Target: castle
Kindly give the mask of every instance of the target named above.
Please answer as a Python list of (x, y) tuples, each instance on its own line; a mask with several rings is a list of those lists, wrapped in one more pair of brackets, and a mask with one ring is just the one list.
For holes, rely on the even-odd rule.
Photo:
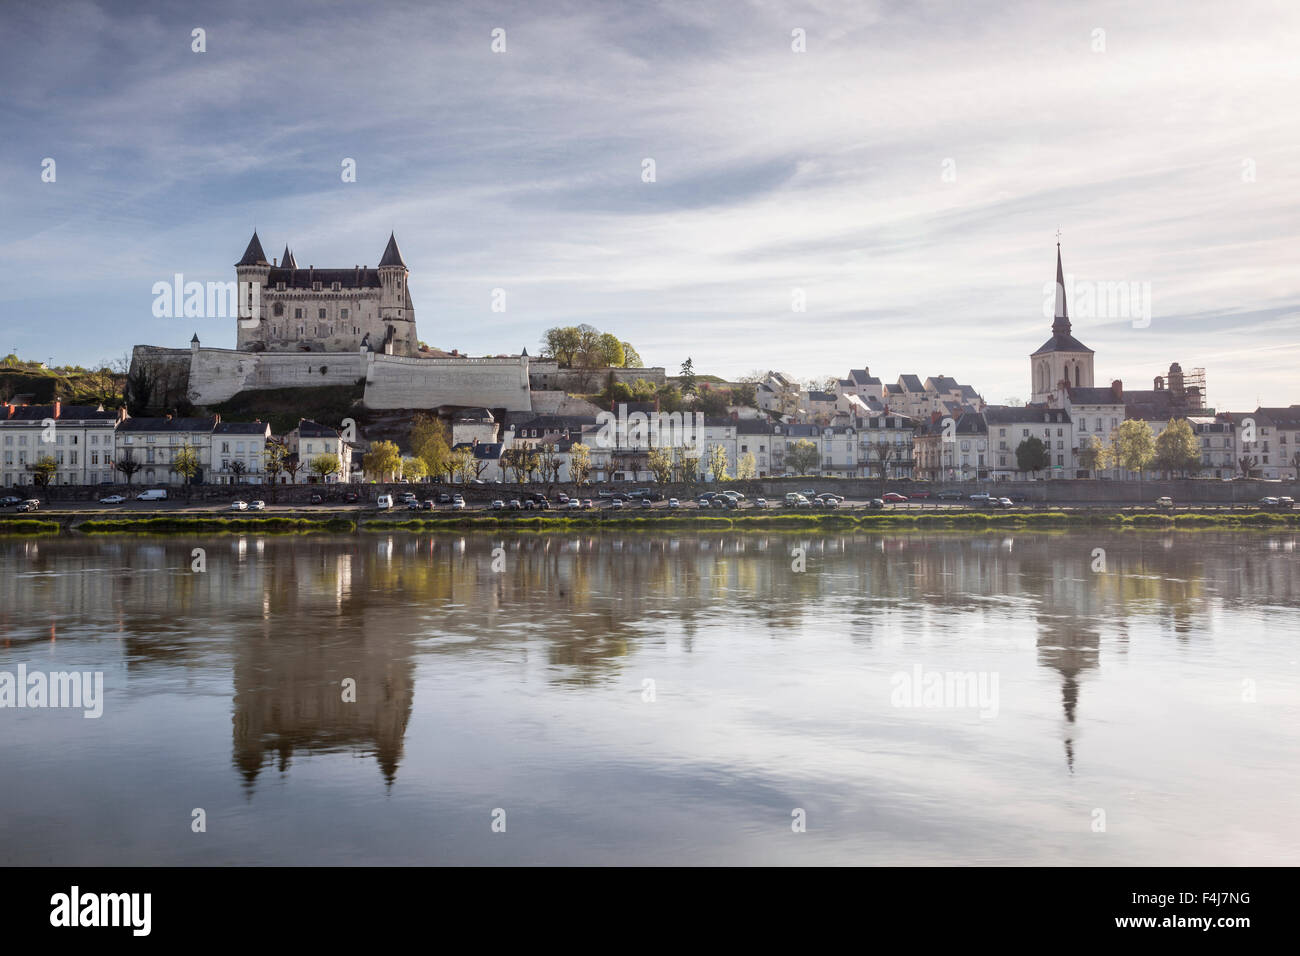
[(238, 323), (237, 350), (249, 352), (347, 352), (372, 351), (390, 355), (416, 355), (418, 348), (414, 310), (408, 284), (408, 270), (392, 233), (376, 268), (365, 266), (326, 269), (300, 268), (287, 244), (279, 262), (268, 261), (255, 231), (240, 261), (235, 266), (240, 289), (255, 288), (260, 291), (251, 315)]

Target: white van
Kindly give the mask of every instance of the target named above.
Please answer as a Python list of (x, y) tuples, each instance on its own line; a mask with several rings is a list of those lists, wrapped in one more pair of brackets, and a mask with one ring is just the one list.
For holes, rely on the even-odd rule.
[(166, 489), (152, 489), (146, 490), (136, 496), (136, 500), (144, 501), (165, 500), (169, 497)]
[(382, 494), (377, 497), (376, 507), (380, 510), (388, 510), (393, 508), (393, 497), (388, 494)]

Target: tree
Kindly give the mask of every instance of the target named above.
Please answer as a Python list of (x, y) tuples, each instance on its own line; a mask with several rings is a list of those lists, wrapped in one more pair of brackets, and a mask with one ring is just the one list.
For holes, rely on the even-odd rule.
[(246, 469), (245, 463), (239, 459), (230, 460), (229, 466), (229, 470), (235, 477), (237, 483), (242, 483), (242, 479)]
[(580, 338), (577, 327), (556, 327), (544, 331), (542, 355), (555, 359), (560, 367), (572, 367), (580, 347)]
[(889, 462), (896, 452), (896, 446), (891, 442), (883, 440), (877, 440), (872, 446), (876, 453), (879, 476), (883, 485), (888, 476), (888, 468)]
[(731, 398), (732, 404), (754, 408), (758, 408), (756, 385), (753, 383), (741, 383), (731, 389)]
[(590, 449), (582, 443), (574, 443), (570, 449), (569, 469), (571, 481), (579, 485), (584, 484), (588, 481), (591, 470), (591, 462)]
[(501, 456), (501, 463), (503, 471), (513, 474), (513, 483), (522, 483), (527, 470), (527, 448), (523, 446), (506, 449)]
[(402, 458), (401, 465), (401, 473), (403, 478), (418, 481), (424, 478), (428, 474), (426, 465), (421, 458), (415, 457)]
[(408, 439), (408, 444), (414, 456), (423, 462), (426, 474), (431, 476), (443, 473), (451, 450), (445, 424), (438, 417), (421, 413), (414, 417)]
[(1021, 472), (1034, 472), (1046, 469), (1050, 464), (1050, 454), (1046, 445), (1042, 440), (1036, 437), (1031, 437), (1022, 441), (1016, 449), (1017, 469)]
[(1237, 463), (1243, 477), (1249, 478), (1258, 464), (1258, 458), (1247, 455), (1239, 459)]
[(600, 335), (593, 350), (591, 364), (607, 367), (623, 367), (625, 363), (625, 352), (622, 342), (613, 334), (607, 332)]
[(713, 444), (706, 453), (705, 466), (713, 481), (720, 482), (728, 478), (727, 471), (728, 459), (725, 447), (720, 444)]
[(272, 485), (278, 484), (278, 476), (285, 471), (285, 461), (287, 454), (287, 448), (279, 442), (274, 441), (266, 446), (264, 453), (264, 470), (270, 478)]
[(625, 341), (621, 343), (624, 355), (624, 359), (623, 366), (629, 368), (644, 368), (644, 363), (638, 352), (634, 349), (630, 343)]
[(342, 462), (339, 456), (333, 453), (325, 453), (314, 457), (309, 466), (312, 473), (323, 482), (333, 475), (342, 472)]
[(154, 399), (155, 391), (157, 387), (157, 378), (150, 366), (144, 361), (132, 362), (128, 360), (126, 375), (123, 387), (122, 399), (131, 417), (141, 417), (146, 416)]
[(697, 480), (700, 472), (701, 458), (698, 454), (690, 454), (684, 451), (678, 463), (681, 472), (682, 480), (687, 483), (692, 483)]
[(673, 385), (665, 384), (656, 391), (655, 396), (659, 404), (659, 409), (663, 412), (671, 413), (681, 411), (683, 406), (683, 397), (679, 388)]
[(671, 454), (667, 450), (660, 448), (651, 448), (648, 453), (648, 466), (658, 483), (663, 484), (671, 482), (674, 464)]
[(810, 473), (818, 466), (820, 455), (817, 445), (808, 439), (802, 439), (786, 450), (785, 463), (794, 473), (800, 475)]
[(1121, 423), (1115, 442), (1115, 459), (1120, 468), (1138, 473), (1140, 481), (1143, 472), (1155, 457), (1155, 442), (1150, 425), (1143, 419), (1130, 419)]
[(1189, 423), (1184, 419), (1171, 420), (1155, 440), (1154, 463), (1164, 472), (1166, 477), (1171, 477), (1176, 472), (1199, 471), (1201, 464), (1201, 453), (1198, 441)]
[[(199, 471), (201, 465), (198, 451), (187, 442), (177, 451), (170, 465), (170, 470), (182, 477), (184, 485), (188, 488)], [(242, 466), (243, 462), (235, 462)]]
[(696, 378), (692, 359), (689, 357), (681, 364), (680, 375), (680, 387), (683, 395), (688, 395), (695, 394), (697, 390), (696, 383)]
[(757, 468), (755, 455), (750, 451), (741, 456), (737, 464), (736, 474), (736, 478), (740, 480), (751, 480), (755, 478), (757, 474)]
[(728, 390), (712, 388), (708, 383), (702, 383), (696, 391), (696, 408), (701, 411), (707, 416), (718, 417), (726, 414), (727, 409), (731, 403), (731, 395)]
[(550, 441), (543, 441), (540, 445), (537, 452), (537, 465), (544, 481), (558, 481), (558, 476), (563, 464), (563, 460), (558, 451), (557, 445)]
[(53, 457), (47, 456), (42, 456), (30, 467), (33, 477), (33, 484), (44, 491), (47, 504), (49, 500), (48, 491), (49, 485), (53, 483), (54, 477), (57, 471), (57, 465)]
[(362, 464), (363, 472), (374, 480), (383, 481), (389, 480), (399, 472), (402, 464), (402, 458), (397, 445), (390, 441), (379, 441), (373, 443), (370, 450), (363, 458)]
[(1110, 467), (1111, 453), (1096, 434), (1087, 437), (1085, 441), (1080, 444), (1078, 455), (1078, 459), (1080, 467), (1093, 473)]
[(303, 462), (297, 454), (288, 454), (284, 457), (283, 464), (283, 470), (288, 476), (290, 485), (296, 483), (296, 476), (303, 466)]
[(452, 450), (451, 457), (452, 466), (455, 476), (463, 483), (470, 480), (475, 471), (475, 458), (471, 450), (465, 446)]
[(135, 460), (130, 450), (126, 450), (113, 464), (114, 469), (122, 474), (126, 477), (127, 485), (131, 484), (132, 476), (142, 467), (141, 463)]
[(1295, 479), (1300, 482), (1300, 451), (1297, 451), (1290, 460), (1289, 464), (1295, 472)]

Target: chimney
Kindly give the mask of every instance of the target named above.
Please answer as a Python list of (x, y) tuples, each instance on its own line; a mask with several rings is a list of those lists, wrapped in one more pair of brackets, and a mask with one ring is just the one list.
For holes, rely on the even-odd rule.
[(1111, 384), (1111, 392), (1113, 401), (1118, 402), (1122, 400), (1123, 396), (1123, 388), (1121, 380), (1113, 380)]

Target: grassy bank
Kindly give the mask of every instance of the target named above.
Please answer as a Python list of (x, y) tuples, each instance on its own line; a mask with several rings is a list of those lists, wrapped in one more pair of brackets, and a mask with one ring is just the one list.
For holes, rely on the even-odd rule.
[(81, 523), (74, 530), (91, 534), (120, 533), (143, 533), (147, 534), (249, 532), (286, 534), (307, 533), (353, 533), (356, 529), (356, 522), (348, 518), (302, 518), (280, 517), (250, 518), (229, 518), (198, 516), (159, 516), (161, 517), (92, 519)]
[(32, 519), (12, 519), (0, 521), (0, 535), (28, 535), (54, 533), (58, 533), (61, 529), (59, 522), (50, 520)]

